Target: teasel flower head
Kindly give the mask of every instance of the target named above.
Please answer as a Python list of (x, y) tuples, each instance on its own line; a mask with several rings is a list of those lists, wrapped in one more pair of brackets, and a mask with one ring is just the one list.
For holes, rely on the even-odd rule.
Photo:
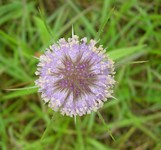
[(112, 97), (113, 90), (113, 86), (115, 82), (114, 77), (114, 64), (112, 60), (105, 54), (105, 50), (100, 46), (96, 46), (97, 42), (94, 40), (87, 41), (87, 38), (78, 39), (80, 38), (74, 34), (71, 38), (66, 39), (62, 38), (56, 43), (52, 45), (46, 50), (44, 54), (40, 56), (37, 71), (34, 73), (40, 77), (34, 83), (39, 87), (39, 91), (41, 94), (41, 98), (55, 111), (60, 111), (61, 114), (73, 117), (77, 116), (81, 116), (86, 114), (90, 114), (92, 111), (96, 111), (103, 106), (104, 102), (108, 99)]

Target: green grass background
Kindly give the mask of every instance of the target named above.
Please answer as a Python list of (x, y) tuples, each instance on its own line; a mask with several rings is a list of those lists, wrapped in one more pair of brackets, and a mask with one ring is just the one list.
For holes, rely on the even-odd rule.
[[(161, 0), (78, 0), (0, 0), (0, 149), (5, 150), (97, 150), (161, 150)], [(73, 25), (75, 33), (81, 37), (100, 39), (99, 43), (105, 48), (107, 48), (107, 54), (115, 61), (116, 73), (115, 78), (117, 82), (114, 89), (114, 95), (118, 100), (112, 99), (106, 102), (100, 112), (105, 121), (106, 125), (100, 120), (98, 114), (94, 113), (81, 117), (77, 117), (77, 122), (75, 126), (73, 118), (62, 116), (58, 113), (53, 112), (49, 107), (42, 102), (36, 88), (29, 88), (22, 90), (9, 91), (5, 89), (11, 89), (24, 88), (34, 86), (34, 81), (36, 77), (34, 74), (38, 60), (32, 56), (39, 57), (50, 44), (62, 37), (69, 38), (71, 35), (72, 24)], [(108, 134), (106, 124), (116, 140), (114, 142)]]

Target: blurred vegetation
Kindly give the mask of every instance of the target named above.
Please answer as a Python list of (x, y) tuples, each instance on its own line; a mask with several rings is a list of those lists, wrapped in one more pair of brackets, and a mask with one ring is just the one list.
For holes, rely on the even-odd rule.
[[(161, 0), (115, 0), (117, 1), (109, 0), (57, 0), (0, 0), (0, 96), (0, 149), (5, 150), (11, 149), (16, 150), (50, 150), (113, 150), (111, 149), (126, 150), (132, 149), (139, 150), (161, 150)], [(34, 86), (36, 65), (38, 61), (33, 56), (39, 57), (50, 44), (62, 37), (67, 38), (71, 36), (71, 29), (73, 24), (75, 33), (81, 37), (97, 38), (100, 27), (99, 43), (103, 45), (107, 50), (107, 54), (116, 61), (116, 83), (114, 95), (118, 100), (110, 100), (106, 102), (100, 112), (116, 140), (117, 141), (113, 141), (107, 132), (106, 128), (95, 113), (77, 118), (77, 122), (75, 126), (73, 118), (62, 116), (54, 112), (44, 104), (37, 93), (37, 89), (33, 88), (22, 90), (9, 91), (6, 89), (24, 88)]]

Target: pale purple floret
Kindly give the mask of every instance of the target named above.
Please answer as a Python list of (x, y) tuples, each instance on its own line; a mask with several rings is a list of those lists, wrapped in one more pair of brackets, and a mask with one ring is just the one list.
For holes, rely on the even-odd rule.
[(108, 98), (112, 97), (113, 90), (112, 89), (115, 82), (113, 74), (114, 74), (114, 70), (113, 61), (106, 56), (103, 52), (103, 49), (100, 45), (97, 49), (95, 40), (90, 40), (88, 43), (86, 38), (79, 40), (77, 35), (73, 35), (73, 37), (68, 39), (67, 41), (63, 38), (58, 41), (58, 43), (54, 44), (48, 49), (46, 50), (45, 54), (40, 56), (37, 70), (35, 74), (40, 76), (35, 82), (39, 88), (39, 92), (41, 92), (41, 96), (44, 101), (49, 103), (49, 107), (50, 107), (55, 111), (60, 111), (63, 115), (65, 114), (72, 117), (77, 115), (81, 116), (85, 114), (91, 113), (91, 111), (95, 111), (99, 109)]

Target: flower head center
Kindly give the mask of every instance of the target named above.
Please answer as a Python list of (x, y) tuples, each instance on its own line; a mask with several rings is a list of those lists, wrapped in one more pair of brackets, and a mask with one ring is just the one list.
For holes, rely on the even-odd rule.
[(56, 87), (60, 90), (66, 90), (70, 93), (73, 93), (73, 97), (76, 99), (83, 94), (85, 94), (91, 92), (90, 88), (88, 87), (91, 85), (96, 81), (96, 75), (92, 72), (91, 67), (91, 62), (88, 60), (82, 60), (77, 58), (76, 61), (73, 62), (70, 57), (65, 57), (67, 58), (63, 61), (64, 67), (60, 68), (59, 69), (59, 75), (60, 75), (64, 78), (62, 78), (56, 82)]

